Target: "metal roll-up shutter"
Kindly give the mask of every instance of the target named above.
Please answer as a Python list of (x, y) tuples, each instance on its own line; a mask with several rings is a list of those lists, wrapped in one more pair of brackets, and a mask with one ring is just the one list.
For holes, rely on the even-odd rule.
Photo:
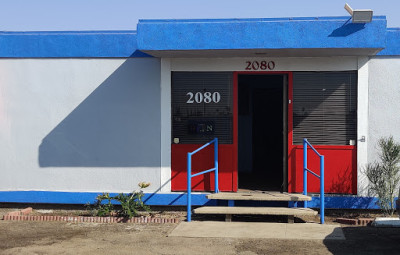
[(293, 144), (301, 144), (303, 138), (307, 138), (312, 144), (329, 145), (349, 145), (350, 140), (356, 140), (357, 125), (357, 76), (355, 70), (348, 72), (295, 72), (293, 78)]
[(233, 72), (172, 72), (172, 143), (193, 144), (204, 143), (218, 136), (220, 144), (232, 144), (233, 136), (232, 132), (233, 128), (232, 118), (233, 114), (233, 106), (232, 102), (233, 96)]

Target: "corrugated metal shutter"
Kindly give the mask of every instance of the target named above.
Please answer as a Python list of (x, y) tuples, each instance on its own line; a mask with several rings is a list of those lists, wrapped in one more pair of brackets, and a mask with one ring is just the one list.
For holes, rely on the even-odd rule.
[(194, 144), (207, 142), (215, 137), (219, 137), (219, 142), (225, 144), (232, 144), (232, 134), (233, 126), (232, 122), (233, 110), (233, 105), (232, 101), (233, 97), (233, 72), (172, 72), (172, 139), (179, 138), (179, 143), (184, 144)]
[(348, 145), (350, 140), (355, 140), (357, 132), (357, 76), (355, 71), (349, 72), (295, 72), (293, 78), (293, 144), (301, 144), (303, 138), (308, 138), (312, 144), (329, 145)]

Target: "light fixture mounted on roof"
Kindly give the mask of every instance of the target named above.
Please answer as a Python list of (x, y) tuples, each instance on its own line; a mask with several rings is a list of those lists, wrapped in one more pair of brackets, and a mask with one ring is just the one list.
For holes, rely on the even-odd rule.
[(354, 10), (346, 3), (344, 7), (352, 17), (352, 22), (355, 23), (368, 23), (372, 21), (373, 13), (374, 12), (370, 9), (358, 9)]

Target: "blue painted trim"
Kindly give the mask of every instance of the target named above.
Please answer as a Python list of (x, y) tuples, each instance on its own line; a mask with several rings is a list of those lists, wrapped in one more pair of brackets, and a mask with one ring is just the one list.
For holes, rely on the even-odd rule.
[(386, 16), (375, 16), (370, 24), (352, 24), (349, 17), (310, 18), (258, 19), (182, 20), (140, 20), (137, 27), (138, 35), (137, 39), (138, 49), (143, 50), (223, 50), (246, 49), (311, 49), (354, 48), (383, 49), (386, 44)]
[[(0, 191), (0, 203), (37, 203), (60, 204), (85, 204), (89, 202), (94, 202), (96, 197), (100, 193), (90, 192), (65, 192), (43, 191)], [(325, 209), (380, 209), (377, 205), (377, 199), (373, 197), (364, 197), (333, 195), (325, 196)], [(146, 193), (144, 199), (145, 203), (149, 205), (183, 206), (186, 206), (186, 202), (187, 197), (185, 193)], [(192, 193), (192, 205), (217, 205), (217, 201), (207, 199), (205, 194)], [(236, 201), (236, 205), (257, 206), (267, 206), (272, 204), (255, 201), (253, 204), (248, 201)], [(308, 201), (308, 207), (315, 208), (320, 208), (320, 197), (312, 197), (312, 201)], [(298, 207), (302, 207), (303, 203), (298, 201)], [(111, 193), (112, 197), (117, 193)], [(293, 206), (293, 203), (289, 203), (289, 206)]]
[(98, 58), (109, 57), (113, 58), (146, 57), (152, 57), (138, 50), (136, 41), (137, 35), (136, 31), (70, 31), (66, 32), (0, 32), (0, 58), (84, 58), (89, 57)]
[[(326, 17), (289, 17), (267, 18), (247, 18), (215, 19), (139, 19), (139, 23), (143, 23), (166, 22), (171, 23), (176, 22), (190, 22), (194, 23), (217, 22), (266, 22), (289, 21), (327, 21), (348, 20), (352, 17), (349, 16), (330, 16)], [(381, 19), (386, 19), (386, 15), (378, 15), (373, 17), (374, 20)]]
[[(378, 199), (375, 197), (368, 197), (346, 196), (333, 196), (335, 195), (327, 196), (325, 194), (325, 209), (380, 209), (378, 205)], [(312, 197), (312, 201), (308, 201), (308, 207), (313, 208), (320, 208), (320, 197)], [(301, 207), (304, 202), (298, 202), (298, 206)], [(293, 206), (293, 203), (289, 203), (289, 206)]]
[[(0, 203), (38, 203), (61, 204), (84, 204), (94, 202), (96, 197), (102, 193), (88, 192), (66, 192), (44, 191), (0, 191)], [(184, 193), (146, 193), (143, 200), (147, 205), (163, 205), (186, 206), (187, 195)], [(205, 197), (208, 194), (198, 194), (194, 193), (192, 196), (192, 205), (215, 205), (216, 201), (211, 201)], [(117, 195), (117, 193), (110, 193), (111, 197)]]
[[(373, 197), (361, 197), (335, 196), (325, 196), (325, 208), (328, 209), (380, 209), (377, 205), (377, 198)], [(320, 198), (318, 197), (314, 197), (311, 199), (313, 200), (308, 202), (308, 207), (315, 208), (319, 208), (320, 206)]]
[(377, 55), (384, 56), (393, 56), (400, 55), (400, 28), (389, 28), (387, 29), (386, 38), (387, 42), (386, 43), (386, 48), (379, 52)]
[(139, 20), (138, 31), (77, 31), (47, 32), (43, 31), (33, 32), (0, 32), (0, 58), (107, 58), (152, 57), (141, 51), (150, 50), (178, 50), (273, 49), (332, 49), (351, 48), (384, 49), (377, 55), (400, 55), (400, 29), (391, 28), (386, 29), (386, 16), (374, 16), (373, 21), (367, 24), (355, 24), (350, 22), (349, 17), (318, 17), (284, 18), (236, 19), (199, 19), (177, 20)]

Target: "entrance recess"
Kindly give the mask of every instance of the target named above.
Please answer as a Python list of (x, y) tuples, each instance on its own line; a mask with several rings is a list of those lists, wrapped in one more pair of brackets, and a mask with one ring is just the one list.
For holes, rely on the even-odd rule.
[(238, 88), (238, 118), (237, 122), (238, 128), (238, 187), (244, 189), (287, 191), (287, 140), (288, 136), (287, 105), (288, 101), (287, 74), (244, 74), (238, 73), (237, 82)]

